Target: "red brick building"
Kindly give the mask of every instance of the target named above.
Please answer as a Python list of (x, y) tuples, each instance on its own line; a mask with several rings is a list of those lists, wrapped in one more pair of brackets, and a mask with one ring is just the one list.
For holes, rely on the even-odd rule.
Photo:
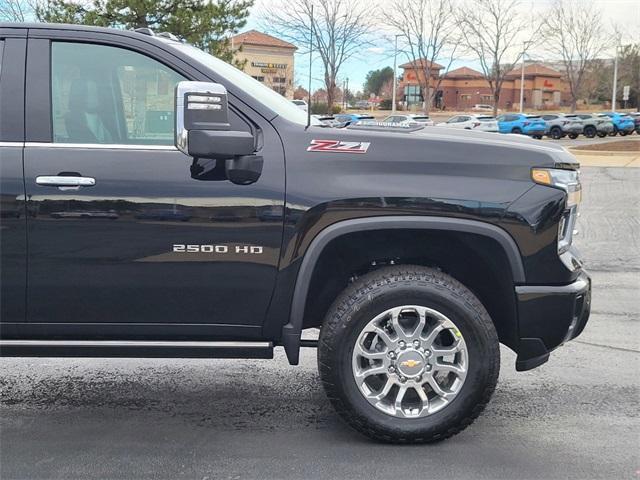
[[(444, 74), (435, 98), (435, 108), (444, 107), (448, 110), (467, 110), (477, 104), (493, 104), (493, 98), (488, 84), (481, 73), (468, 67), (461, 67)], [(568, 86), (561, 73), (541, 64), (534, 63), (525, 65), (524, 88), (524, 107), (537, 109), (556, 108), (568, 102)], [(422, 68), (417, 68), (415, 63), (410, 62), (399, 66), (404, 70), (400, 86), (404, 102), (410, 107), (421, 109), (422, 103), (418, 78), (424, 75)], [(498, 108), (506, 110), (518, 108), (520, 99), (521, 67), (508, 72), (503, 84)], [(437, 64), (432, 64), (432, 78), (431, 85), (436, 85), (442, 66)]]

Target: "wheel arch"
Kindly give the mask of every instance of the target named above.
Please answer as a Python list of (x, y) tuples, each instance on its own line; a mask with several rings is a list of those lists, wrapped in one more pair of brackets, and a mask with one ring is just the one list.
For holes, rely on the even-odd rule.
[(319, 232), (310, 244), (305, 253), (296, 278), (288, 322), (282, 328), (281, 341), (290, 363), (296, 365), (299, 359), (300, 337), (304, 323), (305, 311), (312, 280), (318, 262), (326, 248), (335, 240), (356, 233), (390, 230), (420, 230), (438, 232), (448, 232), (478, 235), (496, 242), (504, 254), (508, 263), (512, 280), (516, 283), (525, 283), (525, 274), (520, 252), (513, 238), (503, 229), (492, 224), (475, 220), (446, 217), (422, 216), (384, 216), (382, 217), (371, 217), (341, 221), (331, 225)]

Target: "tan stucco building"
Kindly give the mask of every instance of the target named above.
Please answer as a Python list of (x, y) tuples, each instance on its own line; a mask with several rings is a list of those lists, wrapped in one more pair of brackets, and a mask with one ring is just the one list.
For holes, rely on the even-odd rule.
[(293, 44), (264, 33), (255, 30), (251, 30), (231, 37), (232, 47), (235, 51), (235, 58), (241, 61), (246, 60), (244, 71), (253, 77), (289, 99), (293, 99), (294, 65), (294, 54), (297, 49)]

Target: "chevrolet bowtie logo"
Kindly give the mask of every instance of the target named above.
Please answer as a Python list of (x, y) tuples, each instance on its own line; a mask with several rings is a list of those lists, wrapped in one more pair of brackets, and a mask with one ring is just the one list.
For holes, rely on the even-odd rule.
[(411, 359), (409, 360), (408, 360), (401, 362), (401, 365), (405, 367), (412, 368), (417, 366), (421, 364), (421, 361)]

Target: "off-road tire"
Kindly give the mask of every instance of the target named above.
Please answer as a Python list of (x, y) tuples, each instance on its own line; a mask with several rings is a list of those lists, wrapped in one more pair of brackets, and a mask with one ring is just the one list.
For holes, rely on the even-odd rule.
[(593, 138), (596, 136), (597, 132), (596, 128), (593, 126), (589, 125), (584, 128), (584, 136), (588, 138)]
[(551, 138), (557, 140), (562, 138), (563, 137), (563, 133), (561, 128), (556, 126), (551, 128), (549, 135)]
[[(485, 308), (474, 294), (456, 279), (436, 269), (407, 265), (385, 267), (360, 277), (340, 294), (327, 313), (320, 333), (318, 359), (320, 377), (329, 399), (340, 416), (356, 430), (376, 440), (391, 443), (423, 443), (441, 441), (458, 433), (471, 424), (485, 408), (495, 389), (499, 372), (500, 358), (498, 337), (491, 319)], [(358, 335), (368, 322), (386, 309), (403, 305), (421, 305), (440, 311), (452, 320), (464, 337), (469, 353), (469, 367), (466, 379), (456, 397), (441, 410), (421, 418), (402, 419), (382, 412), (368, 402), (357, 387), (352, 370), (352, 353)]]

